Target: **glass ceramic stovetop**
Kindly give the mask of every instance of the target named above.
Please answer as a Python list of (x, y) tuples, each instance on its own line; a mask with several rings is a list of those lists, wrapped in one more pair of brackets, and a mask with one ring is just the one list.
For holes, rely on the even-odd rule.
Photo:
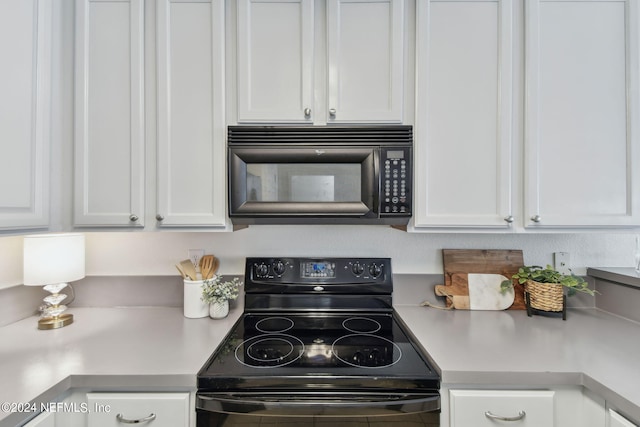
[(248, 313), (242, 317), (198, 374), (198, 389), (223, 388), (244, 388), (256, 381), (264, 387), (267, 383), (276, 388), (297, 382), (320, 387), (342, 383), (346, 386), (350, 384), (366, 385), (368, 381), (375, 388), (383, 385), (388, 388), (407, 386), (407, 381), (414, 387), (438, 388), (439, 382), (437, 374), (417, 350), (394, 318), (392, 313), (355, 314), (313, 313), (296, 314), (284, 313), (252, 314)]

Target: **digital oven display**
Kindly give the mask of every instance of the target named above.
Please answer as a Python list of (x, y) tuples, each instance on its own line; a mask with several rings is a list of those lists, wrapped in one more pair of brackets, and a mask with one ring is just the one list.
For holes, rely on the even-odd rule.
[(301, 274), (301, 278), (336, 278), (335, 263), (323, 261), (308, 261), (306, 262), (302, 262), (300, 270)]
[(403, 159), (404, 157), (404, 151), (400, 150), (392, 150), (394, 151), (389, 150), (388, 152), (387, 150), (387, 159), (392, 159), (390, 160), (399, 159)]

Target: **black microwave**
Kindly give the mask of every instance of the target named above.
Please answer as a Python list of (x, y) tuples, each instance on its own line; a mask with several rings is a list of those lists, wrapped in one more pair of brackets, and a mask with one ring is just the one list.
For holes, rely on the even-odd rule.
[(411, 126), (397, 125), (391, 126), (228, 126), (228, 203), (230, 220), (235, 224), (366, 224), (407, 225), (412, 213), (413, 155), (413, 132)]

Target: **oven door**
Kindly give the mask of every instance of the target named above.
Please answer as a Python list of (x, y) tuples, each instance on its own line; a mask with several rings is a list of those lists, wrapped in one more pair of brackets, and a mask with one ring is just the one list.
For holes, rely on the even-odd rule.
[(288, 423), (298, 420), (296, 425), (315, 425), (314, 421), (326, 423), (332, 427), (363, 425), (376, 421), (377, 425), (407, 425), (431, 427), (439, 427), (439, 418), (440, 398), (438, 393), (374, 393), (358, 392), (342, 393), (338, 392), (316, 393), (295, 392), (257, 393), (203, 393), (199, 392), (196, 397), (197, 427), (226, 427), (240, 425), (254, 425)]
[(296, 147), (269, 144), (268, 146), (229, 147), (229, 213), (233, 222), (246, 224), (261, 223), (260, 219), (285, 219), (288, 224), (294, 219), (325, 218), (378, 218), (379, 182), (378, 176), (379, 148), (369, 146), (347, 147), (316, 146)]

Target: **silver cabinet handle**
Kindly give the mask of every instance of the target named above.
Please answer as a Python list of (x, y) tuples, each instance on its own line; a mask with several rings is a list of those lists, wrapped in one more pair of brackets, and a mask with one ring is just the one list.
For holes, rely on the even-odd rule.
[(308, 118), (311, 116), (311, 109), (309, 108), (305, 108), (304, 111), (304, 115), (307, 119)]
[(165, 219), (163, 215), (159, 214), (157, 214), (156, 217), (155, 217), (157, 221), (163, 221)]
[(335, 118), (336, 117), (336, 113), (337, 113), (336, 109), (332, 108), (330, 109), (329, 110), (329, 114), (331, 118)]
[(518, 421), (523, 419), (526, 415), (525, 411), (520, 411), (518, 415), (514, 417), (506, 417), (493, 414), (489, 411), (485, 411), (485, 417), (491, 419), (502, 421)]
[(508, 215), (508, 216), (504, 218), (504, 221), (510, 224), (514, 222), (514, 217), (512, 215)]
[(134, 214), (132, 214), (129, 216), (129, 220), (132, 222), (134, 222), (138, 221), (139, 217), (136, 215)]
[(536, 223), (542, 222), (540, 221), (542, 220), (541, 216), (537, 215), (533, 215), (535, 216), (531, 217), (531, 221), (535, 222)]
[(152, 413), (148, 416), (143, 418), (137, 419), (128, 419), (124, 418), (122, 414), (117, 414), (116, 417), (117, 421), (124, 424), (136, 424), (149, 422), (155, 420), (156, 416), (156, 414)]

